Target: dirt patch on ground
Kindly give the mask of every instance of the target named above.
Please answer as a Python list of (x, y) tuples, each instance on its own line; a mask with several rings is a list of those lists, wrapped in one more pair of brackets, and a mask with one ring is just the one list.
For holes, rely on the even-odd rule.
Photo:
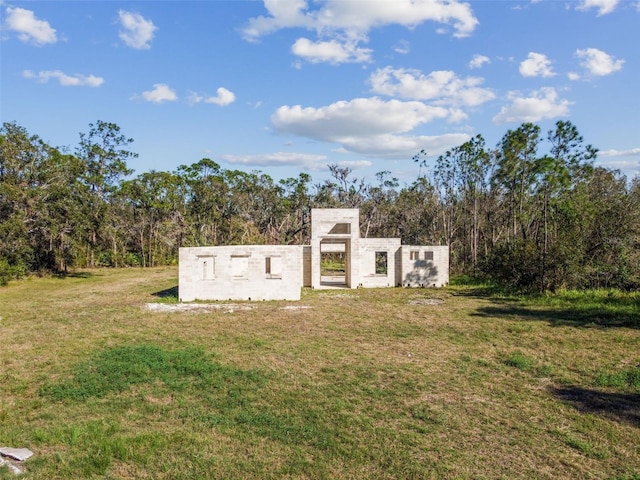
[(411, 299), (408, 300), (408, 304), (413, 305), (440, 305), (444, 304), (444, 300), (439, 298), (430, 298), (419, 297)]
[(177, 312), (197, 312), (221, 310), (227, 313), (230, 313), (234, 311), (245, 311), (254, 309), (253, 305), (237, 304), (174, 304), (152, 303), (147, 303), (144, 307), (148, 310), (156, 312), (168, 312), (172, 313)]
[[(155, 312), (172, 313), (195, 312), (218, 311), (223, 311), (226, 313), (231, 313), (235, 311), (246, 311), (253, 310), (256, 306), (245, 304), (237, 304), (231, 303), (217, 304), (187, 304), (183, 303), (175, 304), (153, 303), (148, 303), (144, 305), (146, 309)], [(306, 305), (289, 305), (281, 307), (280, 310), (293, 311), (302, 311), (311, 309), (313, 307)]]

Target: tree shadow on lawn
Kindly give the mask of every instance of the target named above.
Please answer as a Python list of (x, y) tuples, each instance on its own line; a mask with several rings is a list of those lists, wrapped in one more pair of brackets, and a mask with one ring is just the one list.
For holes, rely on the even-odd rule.
[(616, 311), (597, 307), (591, 308), (543, 307), (530, 307), (526, 305), (504, 304), (479, 308), (473, 315), (488, 317), (517, 317), (522, 320), (539, 321), (544, 321), (553, 326), (569, 326), (585, 328), (625, 328), (640, 329), (640, 312)]
[[(457, 295), (487, 299), (491, 301), (494, 305), (478, 308), (475, 315), (486, 317), (504, 317), (535, 321), (544, 321), (553, 326), (568, 326), (590, 328), (625, 328), (640, 329), (640, 296), (632, 295), (616, 295), (602, 296), (585, 294), (584, 296), (548, 298), (537, 297), (533, 294), (530, 298), (520, 296), (516, 293), (509, 294), (498, 287), (478, 287), (454, 293)], [(550, 305), (550, 300), (556, 304)]]
[(564, 387), (551, 387), (549, 391), (561, 400), (571, 405), (579, 411), (583, 413), (588, 413), (597, 414), (616, 421), (640, 428), (640, 394), (632, 393), (616, 393), (606, 392), (574, 386), (568, 386)]
[(486, 317), (518, 317), (524, 320), (537, 320), (546, 322), (550, 325), (556, 327), (606, 328), (629, 328), (640, 329), (640, 313), (623, 312), (596, 307), (592, 308), (549, 307), (545, 308), (511, 304), (507, 305), (498, 305), (479, 308), (474, 315)]
[(101, 275), (92, 272), (82, 271), (75, 272), (71, 271), (72, 272), (58, 272), (55, 276), (56, 278), (61, 279), (73, 278), (86, 279)]

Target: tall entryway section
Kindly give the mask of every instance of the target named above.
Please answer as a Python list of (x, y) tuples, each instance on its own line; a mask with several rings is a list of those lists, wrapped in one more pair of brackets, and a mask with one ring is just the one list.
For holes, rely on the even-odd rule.
[[(354, 252), (359, 252), (359, 213), (357, 209), (312, 209), (311, 253), (311, 286), (316, 289), (329, 288), (357, 288), (359, 275), (358, 263), (354, 261)], [(333, 265), (330, 270), (322, 268), (323, 260), (325, 265)]]

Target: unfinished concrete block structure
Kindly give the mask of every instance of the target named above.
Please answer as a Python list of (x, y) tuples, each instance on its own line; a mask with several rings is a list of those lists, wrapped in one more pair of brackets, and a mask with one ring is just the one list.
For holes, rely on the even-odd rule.
[[(441, 287), (449, 282), (449, 246), (402, 246), (399, 238), (360, 238), (359, 209), (312, 209), (311, 222), (311, 244), (302, 246), (271, 245), (184, 247), (179, 249), (179, 297), (181, 301), (208, 300), (300, 300), (301, 287), (324, 288), (367, 288), (401, 286), (410, 287)], [(339, 272), (322, 272), (323, 257), (339, 258), (344, 266)]]

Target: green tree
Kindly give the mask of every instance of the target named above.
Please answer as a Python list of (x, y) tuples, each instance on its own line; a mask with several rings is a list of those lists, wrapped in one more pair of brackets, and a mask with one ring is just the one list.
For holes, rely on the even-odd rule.
[(555, 129), (548, 132), (548, 140), (551, 146), (549, 155), (545, 156), (538, 160), (537, 169), (539, 178), (536, 197), (541, 204), (542, 216), (542, 240), (537, 243), (541, 243), (540, 274), (540, 290), (555, 289), (560, 281), (559, 274), (552, 272), (550, 278), (548, 271), (550, 267), (548, 256), (554, 240), (553, 232), (558, 229), (556, 210), (558, 201), (577, 185), (590, 177), (593, 171), (592, 163), (597, 154), (597, 150), (590, 145), (585, 145), (582, 137), (575, 126), (569, 122), (563, 121), (557, 121)]
[(186, 209), (185, 214), (186, 231), (185, 246), (218, 245), (228, 240), (231, 226), (232, 209), (229, 185), (225, 181), (223, 172), (217, 163), (207, 158), (203, 159), (189, 166), (183, 165), (177, 169), (176, 174), (181, 180)]
[(316, 187), (315, 203), (318, 207), (327, 208), (359, 208), (362, 204), (366, 196), (368, 186), (364, 179), (359, 179), (351, 176), (353, 170), (348, 167), (341, 167), (337, 164), (329, 164), (328, 166), (331, 177), (322, 184)]
[(412, 245), (429, 244), (441, 244), (444, 240), (444, 234), (439, 222), (439, 213), (441, 209), (440, 200), (431, 182), (424, 176), (419, 176), (412, 184), (401, 189), (394, 204), (389, 222), (394, 224), (397, 230), (393, 236), (400, 237), (403, 243)]
[(509, 130), (503, 137), (498, 147), (497, 154), (497, 167), (493, 177), (494, 183), (502, 194), (507, 205), (507, 220), (510, 227), (507, 231), (508, 238), (516, 239), (518, 235), (523, 239), (527, 239), (531, 218), (530, 213), (532, 190), (536, 179), (537, 169), (537, 149), (540, 142), (540, 127), (531, 123), (524, 123), (515, 130)]
[(83, 179), (89, 190), (90, 194), (87, 200), (88, 211), (87, 215), (90, 220), (89, 237), (89, 257), (88, 262), (90, 267), (96, 266), (95, 256), (107, 222), (111, 220), (110, 216), (111, 212), (109, 204), (112, 194), (121, 180), (133, 171), (127, 167), (127, 161), (138, 156), (126, 148), (134, 141), (121, 133), (119, 125), (98, 120), (95, 124), (89, 124), (89, 133), (80, 133), (80, 142), (76, 154), (85, 164), (85, 173)]
[(14, 123), (5, 123), (0, 134), (0, 256), (4, 271), (12, 270), (14, 276), (33, 271), (65, 271), (74, 258), (74, 247), (83, 227), (83, 219), (80, 213), (83, 189), (77, 181), (83, 170), (81, 162), (72, 155), (62, 153), (56, 148), (49, 146), (36, 135), (29, 135), (26, 129)]
[(19, 276), (37, 267), (36, 253), (32, 243), (36, 217), (39, 213), (36, 195), (38, 171), (45, 155), (45, 146), (40, 137), (29, 135), (25, 128), (13, 123), (4, 123), (0, 136), (0, 279), (4, 283), (8, 279)]
[(282, 243), (300, 245), (309, 243), (310, 239), (310, 226), (312, 202), (311, 196), (309, 192), (309, 185), (311, 181), (311, 176), (305, 173), (300, 173), (297, 178), (289, 178), (280, 180), (279, 184), (282, 190), (282, 200), (284, 211), (285, 222), (283, 232)]
[(399, 185), (398, 179), (391, 176), (391, 172), (387, 171), (382, 171), (375, 174), (379, 184), (367, 187), (367, 196), (361, 207), (361, 216), (363, 220), (362, 230), (362, 234), (365, 238), (370, 236), (379, 237), (384, 237), (397, 235), (397, 228), (389, 222), (395, 202), (398, 196), (397, 188)]
[(169, 172), (162, 172), (150, 171), (142, 174), (131, 180), (123, 182), (121, 192), (125, 196), (132, 211), (133, 229), (137, 240), (136, 251), (142, 261), (142, 266), (152, 266), (171, 263), (177, 261), (177, 253), (181, 238), (181, 233), (184, 227), (183, 208), (183, 198), (180, 190), (179, 177)]

